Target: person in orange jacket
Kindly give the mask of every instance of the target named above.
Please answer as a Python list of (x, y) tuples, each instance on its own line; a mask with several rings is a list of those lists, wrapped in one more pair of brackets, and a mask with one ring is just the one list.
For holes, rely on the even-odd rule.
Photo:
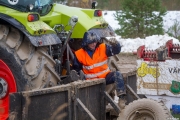
[(105, 78), (106, 82), (106, 85), (110, 84), (115, 83), (116, 91), (119, 98), (119, 106), (122, 110), (125, 106), (125, 98), (126, 92), (123, 78), (120, 72), (119, 71), (115, 71), (111, 72), (108, 66), (108, 57), (115, 55), (120, 53), (121, 49), (120, 43), (116, 40), (115, 41), (111, 41), (110, 45), (105, 44), (100, 42), (100, 38), (95, 32), (89, 31), (87, 32), (85, 32), (83, 37), (82, 44), (82, 48), (76, 51), (75, 52), (75, 56), (73, 62), (73, 69), (75, 69), (78, 73), (82, 70), (85, 76), (85, 79), (89, 80), (93, 80), (99, 78)]

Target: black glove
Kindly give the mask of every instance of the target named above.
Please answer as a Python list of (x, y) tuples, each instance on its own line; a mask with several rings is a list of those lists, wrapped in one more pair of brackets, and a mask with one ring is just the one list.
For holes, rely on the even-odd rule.
[(110, 38), (108, 41), (110, 45), (116, 45), (120, 43), (115, 39), (117, 38)]

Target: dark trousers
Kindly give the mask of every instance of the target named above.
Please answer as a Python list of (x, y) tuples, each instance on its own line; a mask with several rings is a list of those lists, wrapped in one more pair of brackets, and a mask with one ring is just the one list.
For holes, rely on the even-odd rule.
[(113, 71), (115, 72), (111, 72), (107, 74), (105, 80), (106, 78), (106, 85), (110, 84), (115, 83), (116, 91), (118, 96), (126, 94), (124, 82), (123, 78), (121, 73), (117, 71)]

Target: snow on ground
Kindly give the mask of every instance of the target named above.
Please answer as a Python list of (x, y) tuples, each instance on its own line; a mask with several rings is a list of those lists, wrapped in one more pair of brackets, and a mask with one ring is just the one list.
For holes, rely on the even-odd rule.
[[(123, 47), (121, 52), (136, 52), (138, 47), (142, 45), (145, 45), (147, 50), (154, 50), (158, 48), (160, 46), (165, 45), (165, 44), (168, 40), (173, 39), (173, 43), (175, 43), (180, 44), (179, 40), (175, 38), (168, 36), (170, 35), (164, 34), (166, 35), (155, 35), (147, 37), (144, 39), (139, 38), (133, 39), (124, 39), (119, 36), (116, 37), (119, 42), (120, 42)], [(174, 23), (176, 20), (180, 22), (180, 19), (177, 18), (180, 18), (180, 11), (168, 11), (166, 15), (163, 18), (163, 27), (166, 32), (170, 26), (171, 27)], [(105, 20), (109, 23), (114, 30), (121, 27), (118, 25), (118, 21), (116, 21), (114, 15), (112, 14), (115, 14), (115, 11), (103, 11), (103, 16)], [(105, 14), (106, 12), (106, 16)]]
[(169, 40), (173, 39), (173, 43), (177, 43), (178, 44), (179, 42), (180, 45), (180, 42), (178, 40), (178, 39), (171, 37), (166, 34), (167, 35), (155, 35), (147, 37), (144, 39), (139, 38), (133, 39), (122, 39), (120, 36), (116, 37), (119, 42), (120, 42), (122, 46), (122, 51), (120, 52), (136, 52), (139, 46), (145, 45), (147, 51), (148, 50), (154, 50), (158, 48), (160, 46), (166, 45), (164, 44)]

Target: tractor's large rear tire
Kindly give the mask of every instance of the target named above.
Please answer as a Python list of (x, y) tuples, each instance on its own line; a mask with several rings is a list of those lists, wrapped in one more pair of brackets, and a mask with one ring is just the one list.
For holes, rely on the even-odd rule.
[(170, 113), (169, 111), (162, 102), (159, 102), (151, 99), (147, 99), (143, 98), (145, 99), (141, 99), (134, 101), (125, 107), (126, 108), (122, 110), (118, 118), (118, 120), (165, 120), (170, 119), (172, 118)]
[[(8, 113), (8, 97), (10, 92), (15, 92), (31, 90), (49, 87), (56, 85), (60, 79), (54, 69), (55, 62), (54, 61), (47, 53), (47, 47), (39, 47), (37, 48), (33, 46), (28, 38), (22, 34), (19, 30), (14, 28), (7, 25), (1, 25), (0, 23), (0, 64), (2, 64), (0, 67), (0, 79), (4, 82), (0, 82), (0, 112), (0, 116), (6, 117), (9, 115), (4, 113)], [(7, 83), (7, 86), (3, 86), (4, 83)], [(11, 74), (11, 79), (6, 76), (10, 76)], [(4, 112), (1, 112), (1, 108), (2, 110)], [(1, 66), (6, 66), (4, 67)]]

